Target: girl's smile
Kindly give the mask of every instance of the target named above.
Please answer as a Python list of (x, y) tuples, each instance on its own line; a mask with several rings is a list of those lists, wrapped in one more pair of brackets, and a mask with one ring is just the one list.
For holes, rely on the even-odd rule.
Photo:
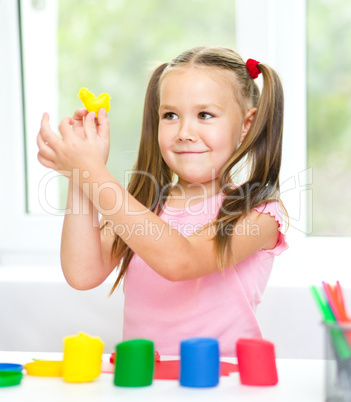
[(243, 138), (245, 119), (235, 98), (232, 86), (233, 78), (227, 73), (214, 76), (211, 69), (189, 67), (171, 71), (166, 74), (160, 85), (159, 132), (158, 139), (161, 153), (166, 163), (179, 178), (179, 184), (201, 183), (209, 189), (213, 188), (212, 181), (217, 179), (221, 169), (231, 156)]

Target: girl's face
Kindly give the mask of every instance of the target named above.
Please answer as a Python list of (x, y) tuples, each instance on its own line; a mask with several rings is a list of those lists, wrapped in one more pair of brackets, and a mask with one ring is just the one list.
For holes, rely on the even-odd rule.
[(171, 71), (166, 74), (161, 83), (160, 90), (159, 126), (158, 139), (162, 156), (169, 167), (179, 178), (179, 184), (185, 186), (191, 183), (201, 183), (209, 189), (215, 179), (217, 191), (218, 187), (217, 178), (221, 169), (231, 156), (233, 152), (242, 141), (248, 128), (247, 123), (234, 96), (232, 84), (229, 78), (229, 73), (218, 74), (210, 69), (189, 67)]

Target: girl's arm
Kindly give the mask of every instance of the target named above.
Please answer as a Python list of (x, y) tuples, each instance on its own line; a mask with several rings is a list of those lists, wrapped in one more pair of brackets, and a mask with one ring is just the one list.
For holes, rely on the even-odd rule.
[[(81, 290), (93, 288), (103, 282), (117, 264), (111, 260), (111, 250), (113, 238), (107, 230), (100, 231), (99, 226), (98, 212), (88, 197), (79, 186), (79, 169), (61, 172), (68, 177), (69, 182), (66, 209), (62, 233), (61, 248), (61, 261), (63, 272), (68, 283), (73, 287)], [(108, 119), (99, 115), (97, 122), (97, 130), (99, 134), (99, 145), (101, 153), (106, 163), (109, 151)], [(39, 150), (38, 159), (45, 166), (52, 166), (54, 154), (44, 140), (40, 130), (37, 140)], [(89, 114), (86, 109), (79, 109), (73, 114), (72, 125), (75, 135), (84, 140), (85, 136), (83, 119)]]
[(112, 271), (116, 265), (115, 261), (111, 260), (111, 249), (113, 241), (113, 237), (108, 235), (111, 233), (106, 229), (100, 231), (98, 212), (90, 200), (77, 184), (70, 177), (66, 209), (66, 213), (63, 226), (61, 244), (61, 263), (63, 272), (67, 281), (73, 288), (81, 290), (90, 289), (97, 286), (103, 282)]
[[(74, 135), (71, 127), (69, 118), (63, 120), (59, 128), (63, 139), (58, 138), (50, 129), (48, 115), (44, 114), (42, 121), (42, 135), (48, 143), (55, 155), (52, 159), (54, 169), (59, 170), (79, 168), (80, 174), (80, 186), (96, 208), (114, 225), (113, 229), (128, 245), (135, 252), (153, 269), (162, 276), (173, 281), (192, 279), (219, 271), (213, 239), (214, 231), (207, 229), (187, 237), (180, 235), (178, 231), (167, 224), (155, 214), (148, 210), (125, 190), (117, 180), (108, 171), (97, 147), (97, 138), (93, 114), (88, 115), (85, 128), (86, 136), (84, 140)], [(260, 249), (274, 247), (278, 238), (278, 225), (272, 217), (253, 211), (237, 224), (253, 225), (257, 228), (256, 232), (243, 235), (233, 234), (232, 238), (235, 262), (238, 263)], [(230, 266), (233, 262), (228, 259), (225, 265)], [(79, 154), (74, 150), (81, 149)]]
[[(112, 211), (108, 218), (114, 225), (114, 230), (128, 245), (138, 255), (152, 268), (159, 274), (168, 280), (175, 281), (189, 280), (213, 273), (218, 271), (218, 263), (213, 238), (215, 234), (213, 226), (187, 237), (182, 236), (178, 231), (169, 225), (154, 213), (148, 210), (124, 189), (104, 167), (95, 171), (94, 179), (86, 181), (86, 189), (90, 189), (89, 196), (93, 203), (102, 209)], [(243, 233), (232, 234), (232, 250), (234, 250), (234, 262), (227, 258), (224, 265), (228, 267), (240, 262), (260, 249), (273, 249), (277, 243), (279, 235), (278, 224), (273, 217), (267, 214), (261, 214), (256, 211), (252, 211), (246, 217), (239, 220), (237, 224), (246, 229)], [(102, 184), (109, 182), (109, 190), (98, 193), (94, 192), (92, 184), (97, 183)]]

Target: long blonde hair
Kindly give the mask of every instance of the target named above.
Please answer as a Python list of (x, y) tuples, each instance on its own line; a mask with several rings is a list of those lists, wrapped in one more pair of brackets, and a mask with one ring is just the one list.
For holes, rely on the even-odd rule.
[[(225, 229), (234, 226), (240, 218), (248, 214), (254, 207), (271, 200), (279, 200), (279, 173), (281, 164), (283, 117), (283, 90), (279, 77), (273, 69), (262, 63), (257, 65), (263, 76), (263, 87), (261, 95), (257, 85), (250, 76), (245, 63), (237, 53), (230, 49), (219, 47), (197, 47), (184, 52), (169, 63), (165, 63), (156, 68), (151, 77), (146, 92), (140, 143), (138, 157), (128, 187), (128, 192), (149, 209), (159, 215), (169, 194), (173, 177), (173, 173), (163, 160), (158, 143), (159, 105), (159, 89), (163, 76), (173, 69), (192, 66), (233, 72), (233, 88), (235, 96), (244, 113), (252, 108), (257, 108), (257, 113), (241, 145), (233, 154), (221, 171), (218, 179), (225, 198), (215, 221), (216, 229), (215, 242), (219, 269), (224, 269), (225, 255), (232, 256), (229, 231)], [(116, 256), (120, 266), (117, 279), (110, 293), (112, 293), (124, 277), (134, 253), (122, 239), (116, 235), (112, 249), (112, 256)], [(236, 173), (234, 169), (244, 161), (248, 169), (248, 176), (244, 183), (234, 186), (233, 178)]]

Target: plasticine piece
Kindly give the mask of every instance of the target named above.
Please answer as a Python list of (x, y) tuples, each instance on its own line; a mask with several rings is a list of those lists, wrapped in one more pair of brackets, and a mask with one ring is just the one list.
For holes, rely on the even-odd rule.
[(129, 387), (137, 387), (148, 386), (152, 384), (154, 372), (155, 361), (154, 344), (152, 341), (143, 339), (134, 339), (119, 343), (116, 347), (116, 355), (117, 357), (115, 367), (114, 384), (118, 386)]
[(105, 93), (100, 94), (98, 97), (94, 97), (96, 96), (86, 88), (81, 88), (78, 94), (78, 96), (81, 100), (83, 104), (88, 111), (89, 112), (95, 112), (95, 115), (97, 118), (98, 112), (101, 108), (105, 108), (107, 114), (109, 112), (110, 108), (110, 101), (111, 97), (109, 94)]
[(180, 362), (179, 360), (170, 360), (168, 361), (156, 361), (154, 379), (160, 380), (179, 380)]
[(249, 339), (243, 338), (237, 341), (236, 347), (239, 369), (240, 379), (241, 383), (245, 385), (268, 386), (277, 384), (278, 380), (275, 358), (274, 345), (269, 341), (258, 338)]
[(220, 375), (223, 376), (230, 376), (231, 373), (240, 371), (237, 364), (235, 364), (227, 362), (220, 362)]
[(155, 351), (155, 358), (156, 362), (159, 362), (160, 360), (160, 355), (158, 351)]
[[(115, 363), (115, 359), (116, 353), (114, 352), (112, 352), (109, 359), (110, 363), (113, 364)], [(160, 355), (158, 351), (155, 351), (155, 362), (160, 361)]]
[[(179, 380), (180, 362), (179, 360), (166, 360), (164, 361), (157, 361), (155, 367), (155, 372), (154, 379), (161, 380), (163, 379), (168, 380)], [(220, 376), (228, 376), (232, 373), (238, 371), (238, 365), (231, 363), (224, 362), (220, 362)]]
[(100, 375), (101, 371), (101, 365), (103, 349), (104, 345), (100, 338), (96, 337), (92, 337), (84, 333), (80, 333), (77, 335), (64, 338), (63, 379), (68, 382), (88, 382), (92, 381)]
[[(156, 360), (155, 366), (154, 377), (155, 380), (179, 380), (180, 360), (162, 360), (158, 359), (160, 360)], [(220, 362), (220, 376), (229, 376), (231, 373), (238, 372), (238, 365), (236, 364), (225, 362)], [(114, 373), (114, 365), (109, 362), (102, 362), (102, 373)]]
[(213, 338), (203, 338), (192, 338), (182, 341), (180, 345), (180, 385), (190, 387), (213, 387), (218, 385), (220, 373), (219, 348), (219, 343), (217, 339)]
[(34, 376), (51, 377), (62, 377), (63, 371), (63, 361), (56, 361), (36, 360), (38, 361), (31, 362), (25, 365), (26, 370), (28, 375)]

